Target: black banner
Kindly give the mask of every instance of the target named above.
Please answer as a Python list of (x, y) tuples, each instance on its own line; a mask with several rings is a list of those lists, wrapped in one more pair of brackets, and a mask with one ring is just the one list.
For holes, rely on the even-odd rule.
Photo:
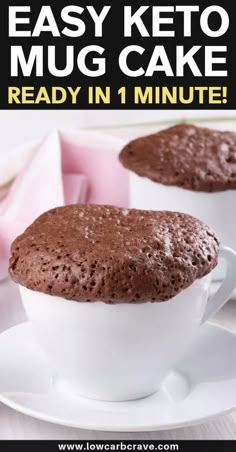
[(1, 81), (0, 90), (0, 109), (182, 109), (236, 109), (235, 27), (235, 6), (233, 0), (199, 1), (181, 0), (173, 2), (163, 0), (159, 2), (149, 0), (106, 2), (100, 0), (92, 1), (82, 0), (75, 2), (61, 1), (47, 1), (17, 0), (13, 1), (0, 0)]
[(0, 451), (3, 452), (46, 452), (75, 451), (73, 452), (83, 451), (81, 452), (118, 451), (126, 452), (133, 451), (150, 452), (155, 451), (160, 452), (158, 451), (200, 452), (198, 451), (205, 452), (235, 452), (236, 441), (186, 441), (134, 441), (132, 440), (128, 441), (124, 440), (118, 441), (71, 441), (67, 442), (63, 441), (30, 441), (0, 441)]

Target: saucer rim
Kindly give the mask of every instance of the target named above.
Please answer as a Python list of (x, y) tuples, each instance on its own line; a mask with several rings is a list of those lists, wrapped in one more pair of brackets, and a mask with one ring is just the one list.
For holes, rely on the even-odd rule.
[[(187, 427), (196, 426), (218, 418), (218, 417), (228, 415), (236, 410), (236, 402), (234, 402), (234, 406), (218, 412), (197, 418), (174, 423), (170, 424), (166, 423), (161, 424), (143, 425), (128, 424), (124, 425), (124, 424), (110, 426), (100, 425), (98, 423), (91, 425), (81, 423), (77, 421), (74, 423), (65, 419), (54, 417), (34, 410), (10, 399), (12, 393), (0, 393), (0, 402), (12, 409), (22, 414), (41, 421), (56, 425), (72, 428), (87, 430), (110, 432), (130, 433), (163, 431)], [(204, 325), (209, 326), (219, 330), (219, 329), (235, 337), (236, 337), (236, 332), (226, 326), (218, 324), (218, 321), (211, 320)], [(20, 329), (30, 325), (30, 321), (25, 321), (7, 329), (0, 334), (0, 337), (11, 330)]]
[(105, 432), (124, 433), (139, 433), (171, 430), (183, 428), (188, 427), (192, 427), (203, 424), (207, 422), (215, 420), (222, 416), (226, 416), (234, 412), (235, 412), (236, 406), (219, 412), (215, 414), (206, 416), (192, 420), (187, 421), (183, 421), (179, 423), (165, 424), (156, 424), (145, 426), (126, 425), (122, 424), (121, 426), (117, 425), (112, 427), (107, 427), (99, 424), (90, 426), (88, 425), (76, 423), (56, 418), (49, 417), (46, 415), (42, 415), (37, 412), (30, 409), (25, 408), (21, 405), (11, 401), (0, 394), (0, 403), (1, 403), (19, 413), (37, 420), (64, 427), (85, 430)]

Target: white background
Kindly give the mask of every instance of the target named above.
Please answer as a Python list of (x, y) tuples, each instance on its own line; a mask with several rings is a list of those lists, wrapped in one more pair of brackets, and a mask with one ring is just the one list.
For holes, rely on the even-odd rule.
[[(1, 140), (0, 153), (4, 153), (26, 142), (37, 139), (41, 139), (47, 132), (56, 127), (71, 128), (89, 128), (104, 127), (108, 126), (110, 131), (117, 133), (117, 131), (109, 128), (113, 125), (126, 125), (134, 123), (144, 123), (174, 119), (178, 122), (187, 118), (200, 118), (209, 117), (213, 118), (230, 117), (236, 118), (236, 112), (232, 111), (193, 111), (162, 111), (158, 110), (146, 111), (109, 111), (47, 111), (28, 111), (0, 111), (0, 134)], [(126, 132), (121, 130), (119, 136)]]

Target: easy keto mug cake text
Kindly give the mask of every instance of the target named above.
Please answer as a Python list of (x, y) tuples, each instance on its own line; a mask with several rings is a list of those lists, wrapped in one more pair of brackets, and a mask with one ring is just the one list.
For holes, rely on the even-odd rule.
[[(200, 221), (188, 215), (175, 212), (160, 212), (122, 209), (110, 206), (74, 205), (54, 209), (40, 216), (13, 244), (11, 249), (10, 274), (19, 285), (24, 306), (38, 343), (46, 353), (55, 371), (54, 385), (57, 391), (80, 395), (95, 399), (113, 401), (131, 400), (146, 396), (158, 390), (164, 378), (182, 356), (197, 333), (199, 326), (224, 304), (231, 294), (236, 282), (231, 276), (236, 257), (233, 251), (219, 247), (218, 238), (211, 229)], [(208, 302), (208, 294), (212, 271), (217, 264), (218, 258), (222, 253), (229, 265), (229, 272), (220, 295)]]

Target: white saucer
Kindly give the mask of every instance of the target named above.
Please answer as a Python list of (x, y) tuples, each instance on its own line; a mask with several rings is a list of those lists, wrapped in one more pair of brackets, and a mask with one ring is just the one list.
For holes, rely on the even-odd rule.
[(46, 358), (34, 341), (31, 328), (27, 322), (6, 331), (0, 335), (0, 361), (1, 365), (0, 380), (0, 401), (12, 408), (27, 415), (50, 422), (67, 426), (85, 429), (108, 431), (149, 431), (169, 429), (200, 423), (221, 414), (228, 413), (236, 408), (236, 335), (211, 323), (202, 327), (197, 341), (193, 345), (189, 353), (175, 371), (165, 381), (161, 390), (148, 398), (132, 402), (111, 403), (94, 401), (76, 397), (70, 394), (61, 394), (57, 392), (53, 383), (55, 376)]

